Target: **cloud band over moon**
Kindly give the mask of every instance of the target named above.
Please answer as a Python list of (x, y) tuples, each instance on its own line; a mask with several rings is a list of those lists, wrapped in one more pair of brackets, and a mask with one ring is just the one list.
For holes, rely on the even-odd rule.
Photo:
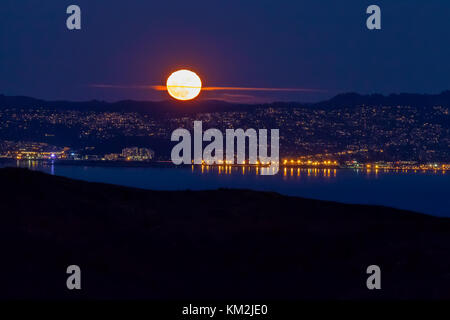
[[(215, 86), (217, 87), (202, 87), (202, 91), (260, 91), (271, 92), (269, 91), (278, 92), (326, 92), (326, 90), (319, 89), (305, 88), (272, 88), (250, 87), (227, 87), (225, 86), (221, 87)], [(147, 89), (159, 91), (166, 91), (168, 87), (161, 85), (121, 85), (99, 84), (94, 84), (89, 87), (100, 88), (125, 89)]]

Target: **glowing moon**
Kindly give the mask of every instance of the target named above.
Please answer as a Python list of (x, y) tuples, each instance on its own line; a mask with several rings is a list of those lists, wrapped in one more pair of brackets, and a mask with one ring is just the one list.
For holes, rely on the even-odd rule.
[(169, 94), (174, 98), (180, 100), (189, 100), (193, 99), (198, 96), (201, 90), (202, 85), (201, 80), (196, 73), (188, 70), (180, 70), (171, 74), (167, 80), (166, 86)]

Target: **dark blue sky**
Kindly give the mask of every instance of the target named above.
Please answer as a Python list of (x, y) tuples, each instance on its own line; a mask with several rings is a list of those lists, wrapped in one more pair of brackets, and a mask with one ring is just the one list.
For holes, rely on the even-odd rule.
[[(378, 1), (294, 0), (290, 1), (240, 0), (151, 1), (137, 0), (116, 1), (110, 0), (0, 0), (0, 92), (9, 95), (25, 95), (48, 99), (69, 99), (73, 100), (102, 99), (108, 100), (129, 99), (161, 100), (168, 98), (165, 93), (135, 88), (92, 88), (91, 84), (106, 84), (124, 86), (163, 85), (170, 72), (180, 68), (189, 68), (198, 73), (206, 86), (271, 87), (293, 87), (322, 89), (322, 93), (254, 92), (204, 92), (201, 97), (251, 101), (270, 100), (286, 100), (309, 101), (326, 98), (340, 92), (381, 93), (404, 92), (437, 93), (450, 87), (450, 0), (400, 0)], [(380, 5), (382, 12), (382, 30), (370, 31), (365, 27), (366, 7), (371, 4)], [(71, 4), (80, 5), (82, 12), (82, 31), (69, 31), (66, 27), (66, 7)]]

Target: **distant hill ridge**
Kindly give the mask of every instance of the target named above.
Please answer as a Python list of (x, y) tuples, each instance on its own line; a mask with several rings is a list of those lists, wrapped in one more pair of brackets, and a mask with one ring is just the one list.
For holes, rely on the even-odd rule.
[(450, 106), (450, 91), (444, 91), (439, 94), (417, 94), (405, 93), (385, 95), (378, 94), (364, 95), (356, 93), (348, 93), (340, 94), (327, 101), (317, 103), (314, 105), (323, 106), (332, 106), (336, 107), (349, 106), (372, 105), (383, 105), (387, 106), (406, 105), (421, 107), (428, 107), (441, 105), (442, 106)]
[(157, 114), (170, 112), (181, 113), (231, 111), (238, 110), (251, 110), (257, 107), (287, 107), (300, 106), (325, 108), (348, 107), (354, 107), (364, 105), (382, 105), (386, 106), (407, 105), (418, 107), (450, 106), (450, 91), (448, 90), (438, 94), (419, 94), (405, 93), (385, 95), (377, 94), (363, 95), (356, 93), (345, 93), (337, 95), (331, 99), (315, 103), (287, 102), (277, 102), (262, 104), (247, 104), (231, 103), (219, 100), (197, 100), (185, 102), (180, 102), (172, 100), (158, 101), (143, 101), (125, 100), (114, 102), (109, 102), (96, 100), (75, 102), (62, 100), (54, 101), (48, 101), (25, 96), (10, 96), (0, 95), (0, 109), (13, 107), (24, 108), (30, 108), (47, 107), (62, 110), (96, 111), (137, 112), (153, 113)]

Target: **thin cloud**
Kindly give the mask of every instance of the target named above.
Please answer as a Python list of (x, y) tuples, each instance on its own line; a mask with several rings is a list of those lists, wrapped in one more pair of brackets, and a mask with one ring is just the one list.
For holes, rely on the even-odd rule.
[(319, 92), (324, 91), (319, 89), (303, 88), (269, 88), (247, 87), (205, 87), (201, 89), (207, 91), (279, 91), (304, 92)]
[[(223, 86), (225, 87), (202, 87), (202, 91), (261, 91), (270, 92), (268, 91), (277, 92), (283, 92), (281, 91), (288, 92), (286, 91), (293, 92), (323, 92), (325, 91), (320, 89), (304, 88), (274, 88), (252, 87), (229, 87)], [(166, 91), (168, 87), (159, 85), (160, 86), (151, 86), (152, 89), (159, 91)], [(195, 87), (183, 86), (175, 86), (178, 87), (194, 88)]]
[[(309, 88), (274, 88), (252, 87), (219, 87), (202, 87), (202, 91), (249, 91), (272, 92), (326, 92), (326, 90)], [(161, 85), (121, 85), (99, 84), (92, 84), (91, 87), (98, 88), (126, 89), (150, 89), (158, 91), (166, 91), (168, 87)], [(175, 86), (178, 87), (194, 88), (196, 87), (184, 86)]]
[(145, 85), (120, 85), (102, 84), (92, 84), (88, 86), (90, 87), (97, 88), (102, 88), (121, 89), (152, 89), (153, 86)]

